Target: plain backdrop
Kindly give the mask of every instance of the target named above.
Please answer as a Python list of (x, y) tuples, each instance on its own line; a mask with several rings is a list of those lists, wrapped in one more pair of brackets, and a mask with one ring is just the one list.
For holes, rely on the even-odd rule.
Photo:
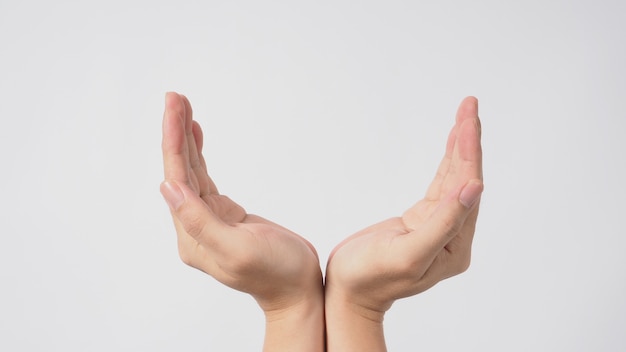
[(227, 288), (179, 261), (171, 218), (158, 190), (162, 177), (160, 142), (164, 92), (174, 90), (187, 95), (205, 132), (205, 154), (211, 175), (220, 189), (251, 212), (269, 218), (308, 238), (318, 248), (323, 266), (334, 244), (359, 229), (399, 213), (422, 197), (444, 151), (445, 140), (459, 102), (467, 95), (478, 96), (483, 127), (485, 187), (470, 270), (420, 295), (396, 302), (385, 318), (386, 335), (390, 351), (614, 351), (626, 348), (626, 241), (624, 237), (625, 189), (626, 5), (624, 1), (282, 1), (0, 1), (0, 307), (0, 351), (252, 351), (262, 349), (263, 317), (252, 298)]

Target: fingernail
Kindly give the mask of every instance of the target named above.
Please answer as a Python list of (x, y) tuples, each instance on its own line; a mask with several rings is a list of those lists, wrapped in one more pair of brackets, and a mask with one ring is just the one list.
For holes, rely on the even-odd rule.
[(481, 195), (483, 190), (483, 183), (477, 180), (473, 180), (468, 182), (468, 183), (463, 189), (460, 194), (459, 199), (460, 203), (464, 205), (466, 208), (470, 208), (477, 202)]
[(161, 185), (161, 192), (165, 200), (168, 204), (171, 210), (175, 211), (183, 204), (184, 200), (184, 196), (181, 189), (175, 184), (171, 183), (165, 180)]

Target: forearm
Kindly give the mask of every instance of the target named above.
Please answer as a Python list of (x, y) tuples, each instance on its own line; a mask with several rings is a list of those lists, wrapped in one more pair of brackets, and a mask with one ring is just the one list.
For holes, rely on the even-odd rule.
[(319, 293), (315, 293), (312, 297), (308, 297), (304, 299), (296, 305), (288, 309), (266, 312), (266, 327), (263, 351), (268, 352), (293, 351), (312, 352), (320, 352), (324, 351), (324, 331), (325, 327), (324, 316), (324, 298), (322, 292), (322, 288), (320, 288)]
[(338, 294), (331, 294), (327, 292), (325, 307), (327, 338), (327, 352), (385, 352), (386, 348), (383, 329), (383, 322), (384, 312), (378, 312), (365, 309), (356, 305), (349, 301), (349, 299)]

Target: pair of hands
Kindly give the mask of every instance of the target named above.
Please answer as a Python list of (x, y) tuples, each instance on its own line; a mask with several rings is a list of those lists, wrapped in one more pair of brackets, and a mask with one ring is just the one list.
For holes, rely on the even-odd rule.
[[(343, 330), (349, 316), (382, 325), (382, 317), (395, 300), (420, 293), (444, 279), (462, 272), (468, 268), (480, 196), (482, 192), (482, 156), (477, 101), (471, 97), (466, 98), (459, 107), (454, 125), (448, 138), (445, 155), (424, 198), (401, 215), (373, 225), (347, 238), (336, 247), (330, 255), (324, 284), (316, 250), (307, 240), (291, 231), (261, 217), (247, 213), (243, 208), (219, 192), (209, 176), (202, 153), (203, 135), (199, 124), (193, 120), (191, 105), (185, 96), (169, 92), (166, 97), (163, 125), (163, 151), (165, 180), (161, 185), (161, 191), (171, 210), (176, 228), (180, 258), (187, 264), (203, 271), (229, 287), (251, 294), (266, 314), (268, 323), (288, 319), (291, 311), (321, 317), (322, 330), (324, 323), (324, 306), (326, 310), (326, 331), (329, 349), (333, 344), (342, 350), (349, 350), (348, 342), (344, 343), (330, 330)], [(319, 322), (308, 322), (319, 328)], [(317, 336), (323, 341), (323, 332)]]

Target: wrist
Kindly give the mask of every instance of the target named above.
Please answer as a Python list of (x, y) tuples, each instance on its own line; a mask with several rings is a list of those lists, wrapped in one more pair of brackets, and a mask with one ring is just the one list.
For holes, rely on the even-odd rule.
[(276, 309), (264, 310), (266, 322), (266, 329), (264, 345), (264, 351), (292, 351), (315, 352), (324, 351), (324, 300), (323, 289), (321, 286), (314, 292), (310, 292), (295, 303), (287, 307)]
[(366, 307), (356, 303), (351, 295), (331, 289), (326, 289), (325, 311), (327, 335), (327, 349), (329, 352), (336, 351), (364, 351), (381, 352), (386, 351), (384, 336), (383, 323), (385, 310), (378, 310)]

